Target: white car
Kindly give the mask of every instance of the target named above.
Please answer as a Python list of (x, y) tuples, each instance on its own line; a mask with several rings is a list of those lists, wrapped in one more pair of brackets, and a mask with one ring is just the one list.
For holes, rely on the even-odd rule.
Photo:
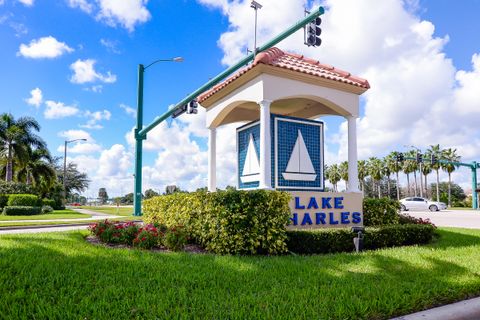
[(428, 200), (424, 198), (418, 197), (409, 197), (400, 200), (401, 206), (401, 211), (407, 211), (405, 210), (414, 211), (416, 210), (423, 211), (429, 210), (433, 212), (434, 211), (445, 210), (447, 207), (445, 203), (441, 202), (436, 202)]

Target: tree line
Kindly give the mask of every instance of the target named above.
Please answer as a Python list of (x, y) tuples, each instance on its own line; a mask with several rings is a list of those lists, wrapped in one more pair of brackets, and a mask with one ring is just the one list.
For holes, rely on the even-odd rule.
[[(358, 160), (358, 171), (359, 187), (365, 194), (366, 184), (367, 181), (371, 181), (374, 192), (379, 198), (382, 196), (382, 188), (385, 189), (387, 195), (391, 196), (392, 187), (396, 188), (396, 197), (400, 200), (400, 187), (397, 186), (400, 172), (405, 174), (407, 182), (406, 191), (406, 196), (428, 195), (428, 176), (435, 171), (436, 182), (435, 186), (436, 192), (436, 200), (440, 202), (439, 173), (441, 169), (448, 174), (448, 205), (451, 206), (451, 194), (452, 184), (451, 175), (457, 168), (454, 164), (441, 163), (437, 161), (431, 162), (432, 157), (439, 160), (444, 160), (452, 162), (457, 162), (461, 161), (461, 157), (457, 154), (457, 150), (452, 148), (442, 149), (438, 143), (437, 145), (431, 145), (424, 153), (420, 150), (411, 150), (404, 153), (406, 159), (398, 162), (399, 152), (394, 151), (383, 158), (371, 157), (367, 160)], [(333, 191), (338, 192), (338, 183), (343, 180), (348, 185), (348, 162), (344, 161), (339, 164), (333, 164), (325, 167), (325, 178), (333, 185)], [(411, 160), (417, 158), (417, 154), (422, 154), (424, 161)], [(381, 184), (383, 180), (386, 180), (386, 185)], [(410, 181), (413, 175), (413, 185)]]
[[(27, 186), (28, 190), (32, 190), (43, 198), (47, 198), (61, 200), (63, 197), (63, 192), (66, 191), (67, 198), (76, 196), (87, 189), (90, 181), (86, 173), (80, 172), (76, 164), (71, 162), (67, 164), (66, 177), (63, 177), (64, 173), (63, 168), (63, 158), (59, 157), (54, 157), (49, 150), (46, 143), (39, 135), (41, 128), (38, 122), (33, 117), (22, 117), (15, 119), (11, 113), (4, 113), (0, 115), (0, 174), (3, 179), (3, 184), (21, 184)], [(66, 178), (65, 191), (62, 183)]]

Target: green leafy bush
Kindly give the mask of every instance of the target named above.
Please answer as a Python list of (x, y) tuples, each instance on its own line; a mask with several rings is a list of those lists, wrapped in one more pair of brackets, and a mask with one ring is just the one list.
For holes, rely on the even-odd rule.
[[(287, 232), (288, 237), (287, 244), (289, 251), (301, 254), (311, 254), (326, 253), (347, 252), (354, 251), (353, 238), (357, 236), (349, 229), (324, 229), (320, 230), (311, 230), (305, 231), (296, 230)], [(398, 225), (399, 224), (366, 228), (364, 234), (364, 249), (376, 249), (388, 247), (429, 243), (433, 238), (435, 231), (435, 227), (427, 224), (410, 224)]]
[(24, 183), (14, 182), (10, 182), (0, 181), (0, 194), (34, 194), (36, 193), (33, 187)]
[(53, 208), (52, 207), (47, 205), (43, 205), (41, 208), (42, 215), (43, 214), (47, 214), (53, 212)]
[(427, 218), (425, 219), (413, 217), (405, 213), (401, 213), (400, 215), (399, 213), (399, 223), (402, 224), (421, 224), (430, 225), (436, 228), (436, 226)]
[(164, 236), (163, 240), (163, 244), (169, 249), (173, 251), (179, 251), (183, 249), (187, 242), (188, 238), (188, 236), (185, 230), (182, 226), (176, 226), (178, 227), (173, 227), (167, 230)]
[(41, 206), (42, 204), (38, 196), (31, 194), (11, 194), (9, 197), (8, 202), (8, 206), (30, 206), (32, 207)]
[(49, 206), (53, 208), (56, 206), (56, 201), (51, 199), (42, 199), (42, 205), (47, 206)]
[(364, 226), (377, 226), (395, 224), (399, 224), (399, 216), (400, 204), (398, 201), (387, 198), (375, 199), (369, 198), (365, 198), (363, 202)]
[(176, 193), (171, 195), (155, 197), (144, 201), (144, 222), (149, 223), (160, 223), (170, 227), (181, 225), (185, 227), (186, 232), (192, 236), (193, 240), (209, 251), (222, 254), (248, 254), (263, 253), (274, 254), (286, 252), (286, 226), (289, 221), (290, 212), (288, 204), (291, 196), (287, 192), (262, 190), (243, 191), (235, 190), (227, 190), (212, 193), (201, 191), (190, 193)]
[(9, 195), (4, 194), (0, 194), (0, 209), (3, 209), (3, 207), (7, 206)]
[(13, 216), (25, 216), (36, 215), (41, 214), (41, 207), (27, 206), (7, 206), (3, 208), (3, 213), (4, 215)]

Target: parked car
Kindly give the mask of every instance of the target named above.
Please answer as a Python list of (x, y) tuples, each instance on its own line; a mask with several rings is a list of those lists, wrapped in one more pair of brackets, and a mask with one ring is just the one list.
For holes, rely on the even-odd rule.
[(430, 200), (424, 198), (418, 197), (410, 197), (399, 200), (401, 204), (401, 208), (402, 212), (407, 210), (412, 211), (416, 210), (423, 211), (429, 210), (433, 212), (434, 211), (445, 210), (447, 207), (445, 203), (441, 202), (430, 201)]

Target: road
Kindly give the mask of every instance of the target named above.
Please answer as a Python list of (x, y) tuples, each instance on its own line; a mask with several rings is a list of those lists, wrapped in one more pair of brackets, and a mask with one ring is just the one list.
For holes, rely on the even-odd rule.
[(425, 211), (407, 211), (406, 213), (411, 216), (424, 219), (427, 218), (431, 220), (436, 226), (453, 227), (480, 229), (480, 210), (443, 210), (435, 212)]

